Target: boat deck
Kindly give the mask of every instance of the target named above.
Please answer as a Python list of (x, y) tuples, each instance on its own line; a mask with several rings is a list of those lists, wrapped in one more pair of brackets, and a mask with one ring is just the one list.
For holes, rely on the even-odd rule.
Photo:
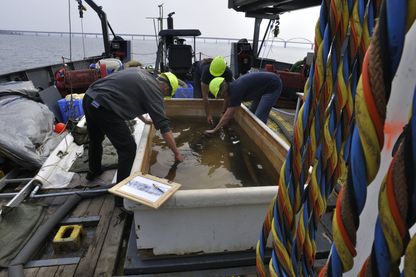
[[(37, 276), (41, 277), (48, 276), (109, 276), (125, 274), (124, 269), (126, 254), (132, 220), (132, 215), (126, 213), (114, 206), (114, 195), (107, 194), (81, 200), (65, 219), (63, 224), (69, 221), (92, 226), (92, 235), (86, 235), (89, 239), (87, 247), (69, 257), (54, 257), (51, 248), (51, 242), (58, 228), (48, 236), (48, 242), (38, 252), (49, 252), (49, 256), (38, 254), (34, 256), (30, 262), (25, 264), (25, 276)], [(325, 260), (332, 240), (331, 223), (332, 211), (329, 211), (323, 218), (319, 226), (318, 233), (323, 235), (318, 236), (317, 242), (319, 246), (317, 259)], [(143, 276), (212, 276), (212, 273), (216, 276), (231, 276), (237, 273), (246, 276), (255, 276), (255, 265), (245, 267), (240, 267), (238, 271), (232, 270), (219, 272), (208, 270), (196, 272), (190, 275), (186, 272), (176, 273), (162, 273), (155, 275), (139, 275)], [(293, 123), (293, 117), (281, 113), (273, 109), (268, 125), (272, 130), (281, 136), (285, 133), (291, 135), (293, 131), (291, 127)], [(67, 195), (36, 200), (28, 200), (29, 203), (40, 204), (46, 206), (46, 214), (43, 223), (65, 202)], [(84, 174), (80, 174), (71, 183), (71, 187), (85, 186)], [(3, 268), (0, 272), (0, 277), (8, 276), (7, 268)], [(107, 174), (104, 183), (109, 184), (112, 178), (113, 174)], [(62, 191), (68, 192), (74, 189), (49, 190), (47, 193)], [(285, 118), (286, 122), (277, 124), (273, 118), (281, 120)], [(8, 200), (0, 199), (0, 205), (6, 204)], [(290, 139), (286, 137), (287, 142)]]
[[(117, 273), (121, 273), (117, 266), (121, 261), (118, 259), (124, 257), (123, 253), (122, 240), (128, 217), (129, 216), (118, 208), (114, 206), (114, 196), (106, 194), (89, 199), (82, 199), (70, 214), (66, 221), (71, 220), (74, 222), (88, 222), (94, 226), (95, 233), (90, 242), (89, 247), (83, 250), (81, 255), (69, 258), (45, 259), (33, 260), (26, 264), (24, 271), (25, 276), (31, 277), (62, 276), (112, 276)], [(46, 214), (44, 221), (52, 214), (65, 202), (67, 196), (61, 196), (34, 202), (34, 203), (47, 205)], [(0, 277), (8, 276), (7, 269), (3, 269), (0, 273)], [(50, 242), (54, 234), (50, 234)], [(46, 251), (46, 246), (42, 249)]]
[[(125, 247), (123, 249), (123, 236), (127, 237), (125, 230), (128, 223), (131, 223), (132, 216), (124, 212), (119, 208), (114, 206), (114, 195), (106, 193), (100, 195), (82, 199), (51, 232), (43, 245), (32, 258), (31, 261), (25, 264), (24, 272), (25, 276), (35, 277), (54, 276), (112, 276), (118, 273), (122, 273), (122, 269), (118, 265), (123, 264), (123, 260)], [(54, 254), (52, 244), (53, 237), (61, 225), (66, 225), (68, 224), (78, 224), (83, 225), (84, 229), (81, 236), (82, 245), (80, 250), (67, 252), (62, 254)], [(45, 206), (44, 217), (41, 225), (45, 223), (65, 202), (69, 196), (59, 196), (36, 199), (28, 199), (26, 203)], [(85, 183), (85, 174), (76, 174), (69, 185), (74, 189), (58, 189), (42, 191), (42, 194), (49, 193), (79, 191), (89, 187)], [(110, 170), (101, 176), (99, 182), (105, 184), (110, 184), (116, 171)], [(8, 276), (7, 268), (0, 271), (0, 277)], [(0, 199), (0, 206), (6, 204), (10, 199)], [(100, 185), (93, 188), (99, 189)], [(88, 183), (91, 185), (98, 182), (93, 183)]]

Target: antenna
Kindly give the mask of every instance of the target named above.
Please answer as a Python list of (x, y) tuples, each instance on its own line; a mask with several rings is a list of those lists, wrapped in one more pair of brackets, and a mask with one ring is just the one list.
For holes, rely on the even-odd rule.
[(163, 30), (163, 7), (164, 3), (158, 5), (159, 11), (159, 19), (158, 17), (160, 28), (159, 26), (159, 31)]

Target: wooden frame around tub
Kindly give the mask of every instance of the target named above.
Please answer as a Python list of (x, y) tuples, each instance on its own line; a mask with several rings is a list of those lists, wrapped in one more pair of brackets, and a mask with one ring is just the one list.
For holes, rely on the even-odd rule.
[[(239, 126), (252, 138), (257, 138), (262, 137), (262, 139), (252, 139), (253, 143), (262, 151), (270, 163), (276, 170), (278, 175), (280, 174), (280, 169), (286, 158), (287, 153), (290, 147), (285, 140), (281, 138), (249, 111), (249, 109), (242, 104), (234, 116), (234, 119)], [(165, 111), (168, 117), (182, 116), (187, 117), (189, 116), (205, 118), (205, 111), (202, 99), (170, 99), (165, 101)], [(150, 134), (147, 139), (147, 143), (144, 149), (140, 150), (145, 153), (140, 169), (143, 172), (149, 172), (149, 165), (152, 141), (152, 139), (154, 132), (154, 127), (151, 126)], [(212, 115), (217, 117), (221, 116), (223, 108), (223, 99), (210, 99), (210, 108)]]
[[(170, 99), (165, 101), (165, 112), (168, 117), (175, 116), (180, 116), (189, 117), (187, 116), (200, 117), (205, 118), (206, 117), (204, 105), (202, 99)], [(224, 101), (221, 99), (209, 99), (209, 105), (212, 116), (218, 117), (221, 116)]]
[[(287, 153), (290, 147), (287, 143), (269, 128), (265, 124), (249, 111), (247, 107), (242, 104), (236, 112), (233, 118), (246, 134), (253, 138), (263, 138), (261, 139), (252, 139), (253, 143), (260, 149), (279, 174), (282, 165), (286, 158)], [(202, 99), (172, 99), (168, 100), (165, 100), (165, 111), (168, 116), (192, 116), (205, 118), (205, 111)], [(217, 117), (221, 116), (223, 105), (223, 99), (209, 99), (211, 114)]]
[(155, 134), (156, 130), (153, 124), (150, 124), (148, 130), (145, 134), (146, 138), (145, 144), (139, 146), (139, 151), (143, 153), (143, 157), (141, 165), (139, 169), (138, 170), (143, 173), (148, 173), (150, 169), (150, 165), (151, 151), (153, 142), (153, 138)]
[(260, 120), (256, 116), (250, 112), (248, 108), (242, 104), (235, 114), (234, 119), (243, 130), (253, 138), (260, 137), (264, 138), (261, 140), (255, 139), (251, 140), (259, 147), (270, 162), (280, 174), (280, 169), (284, 162), (286, 158), (287, 153), (290, 147), (287, 143), (269, 128)]
[(156, 209), (159, 207), (177, 191), (182, 185), (174, 182), (173, 182), (147, 174), (142, 174), (141, 172), (137, 172), (122, 181), (110, 189), (109, 188), (109, 192), (132, 201), (149, 206)]

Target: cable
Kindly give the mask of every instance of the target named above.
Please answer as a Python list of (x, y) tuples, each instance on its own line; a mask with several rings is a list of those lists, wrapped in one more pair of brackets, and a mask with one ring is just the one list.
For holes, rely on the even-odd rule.
[(83, 22), (83, 18), (81, 18), (81, 27), (82, 39), (83, 55), (84, 60), (86, 57), (85, 47), (84, 34)]
[[(81, 20), (81, 29), (82, 41), (83, 49), (84, 59), (86, 58), (85, 49), (84, 35), (83, 20), (83, 12), (86, 11), (85, 5), (84, 7), (82, 4), (82, 0), (78, 0), (78, 6), (79, 16)], [(111, 26), (109, 26), (111, 30)]]

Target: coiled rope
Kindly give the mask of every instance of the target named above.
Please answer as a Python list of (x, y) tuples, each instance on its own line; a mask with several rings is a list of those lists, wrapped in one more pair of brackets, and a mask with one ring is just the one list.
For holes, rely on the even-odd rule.
[[(413, 256), (415, 251), (414, 249), (415, 245), (409, 243), (409, 228), (416, 222), (416, 204), (414, 201), (416, 198), (416, 192), (414, 184), (414, 176), (416, 152), (416, 98), (414, 95), (413, 102), (413, 106), (412, 117), (410, 121), (402, 135), (400, 143), (390, 165), (386, 176), (381, 186), (379, 198), (379, 215), (377, 219), (375, 230), (375, 238), (371, 254), (363, 265), (360, 272), (360, 276), (387, 276), (391, 274), (399, 275), (399, 262), (407, 247), (407, 260)], [(415, 276), (415, 267), (407, 262), (404, 271), (409, 274), (404, 276)], [(414, 94), (416, 96), (416, 87)], [(412, 264), (416, 261), (413, 259)]]
[[(315, 234), (319, 218), (325, 210), (327, 197), (345, 167), (342, 157), (343, 146), (348, 139), (352, 115), (352, 98), (349, 87), (354, 86), (359, 74), (359, 65), (361, 61), (357, 55), (360, 49), (365, 51), (369, 40), (362, 42), (362, 26), (372, 26), (364, 20), (374, 20), (373, 4), (368, 5), (365, 14), (364, 1), (349, 1), (334, 0), (322, 2), (320, 16), (315, 31), (315, 60), (305, 87), (306, 100), (299, 112), (291, 148), (282, 167), (279, 182), (279, 190), (274, 202), (270, 205), (257, 246), (257, 268), (259, 276), (266, 276), (265, 259), (265, 249), (269, 233), (272, 233), (273, 246), (269, 269), (271, 276), (313, 275), (313, 263), (316, 251)], [(348, 28), (352, 31), (348, 41), (347, 32)], [(309, 176), (309, 170), (312, 165), (312, 172)], [(308, 183), (306, 190), (302, 187)], [(349, 56), (345, 49), (349, 50)]]
[[(351, 269), (353, 265), (353, 258), (356, 254), (355, 246), (356, 242), (356, 234), (359, 224), (359, 216), (363, 209), (366, 198), (366, 188), (374, 178), (380, 165), (380, 152), (384, 142), (383, 128), (386, 116), (386, 106), (390, 95), (391, 83), (400, 60), (406, 29), (410, 25), (406, 23), (407, 1), (384, 1), (378, 24), (375, 30), (371, 45), (365, 56), (362, 69), (362, 75), (357, 87), (357, 94), (355, 98), (356, 125), (353, 132), (350, 164), (347, 184), (343, 187), (337, 201), (337, 206), (333, 220), (334, 244), (327, 264), (319, 275), (337, 276)], [(387, 268), (390, 264), (384, 259), (384, 264)], [(379, 269), (383, 268), (380, 262)], [(388, 60), (391, 55), (392, 59)]]
[[(328, 19), (331, 3), (323, 0), (321, 8), (320, 18), (315, 28), (315, 62), (311, 69), (309, 78), (305, 86), (306, 98), (305, 104), (301, 107), (297, 121), (292, 146), (282, 167), (279, 182), (279, 190), (275, 202), (270, 208), (263, 225), (263, 230), (257, 248), (257, 264), (258, 274), (262, 276), (266, 275), (264, 251), (268, 236), (271, 229), (273, 242), (272, 258), (269, 265), (269, 269), (272, 276), (285, 274), (293, 276), (299, 272), (298, 262), (302, 261), (302, 272), (307, 273), (310, 269), (315, 254), (314, 237), (314, 226), (310, 227), (310, 211), (312, 207), (306, 205), (301, 208), (302, 201), (301, 197), (304, 193), (304, 186), (312, 160), (316, 153), (322, 151), (316, 147), (320, 140), (322, 111), (323, 105), (318, 105), (324, 90), (328, 90), (325, 86), (328, 56), (333, 37)], [(319, 201), (319, 210), (323, 209), (322, 201)], [(314, 193), (314, 204), (319, 193)], [(304, 244), (306, 255), (301, 255)], [(295, 221), (295, 215), (299, 215), (299, 221)], [(338, 21), (340, 16), (331, 17)], [(333, 1), (339, 6), (340, 1)]]
[[(352, 85), (348, 83), (351, 75), (355, 76), (359, 75), (359, 65), (362, 61), (360, 51), (366, 51), (365, 44), (360, 43), (365, 38), (365, 34), (362, 30), (367, 24), (368, 20), (375, 20), (371, 15), (373, 8), (372, 2), (368, 2), (366, 9), (363, 1), (348, 2), (343, 2), (343, 7), (332, 5), (330, 7), (335, 7), (331, 13), (335, 14), (337, 10), (342, 10), (344, 17), (349, 18), (349, 27), (350, 33), (349, 37), (345, 37), (346, 30), (344, 26), (345, 19), (339, 19), (340, 24), (336, 34), (334, 34), (335, 40), (332, 45), (331, 57), (332, 63), (332, 69), (327, 71), (326, 90), (324, 95), (319, 104), (327, 109), (320, 112), (324, 119), (320, 124), (323, 129), (323, 134), (315, 156), (315, 162), (312, 169), (311, 181), (308, 185), (309, 193), (309, 203), (304, 201), (304, 208), (311, 205), (314, 209), (311, 218), (316, 220), (309, 225), (309, 234), (314, 234), (319, 220), (325, 210), (327, 197), (340, 177), (345, 174), (345, 162), (343, 158), (343, 146), (349, 137), (349, 133), (352, 116), (352, 96), (348, 88)], [(314, 255), (307, 258), (309, 268), (313, 266)], [(315, 237), (311, 235), (310, 240), (306, 245), (312, 244), (312, 248), (316, 249), (314, 242)], [(365, 47), (358, 47), (363, 44)], [(329, 97), (332, 97), (329, 103)], [(305, 252), (309, 254), (310, 250)], [(349, 52), (345, 51), (349, 48)]]

